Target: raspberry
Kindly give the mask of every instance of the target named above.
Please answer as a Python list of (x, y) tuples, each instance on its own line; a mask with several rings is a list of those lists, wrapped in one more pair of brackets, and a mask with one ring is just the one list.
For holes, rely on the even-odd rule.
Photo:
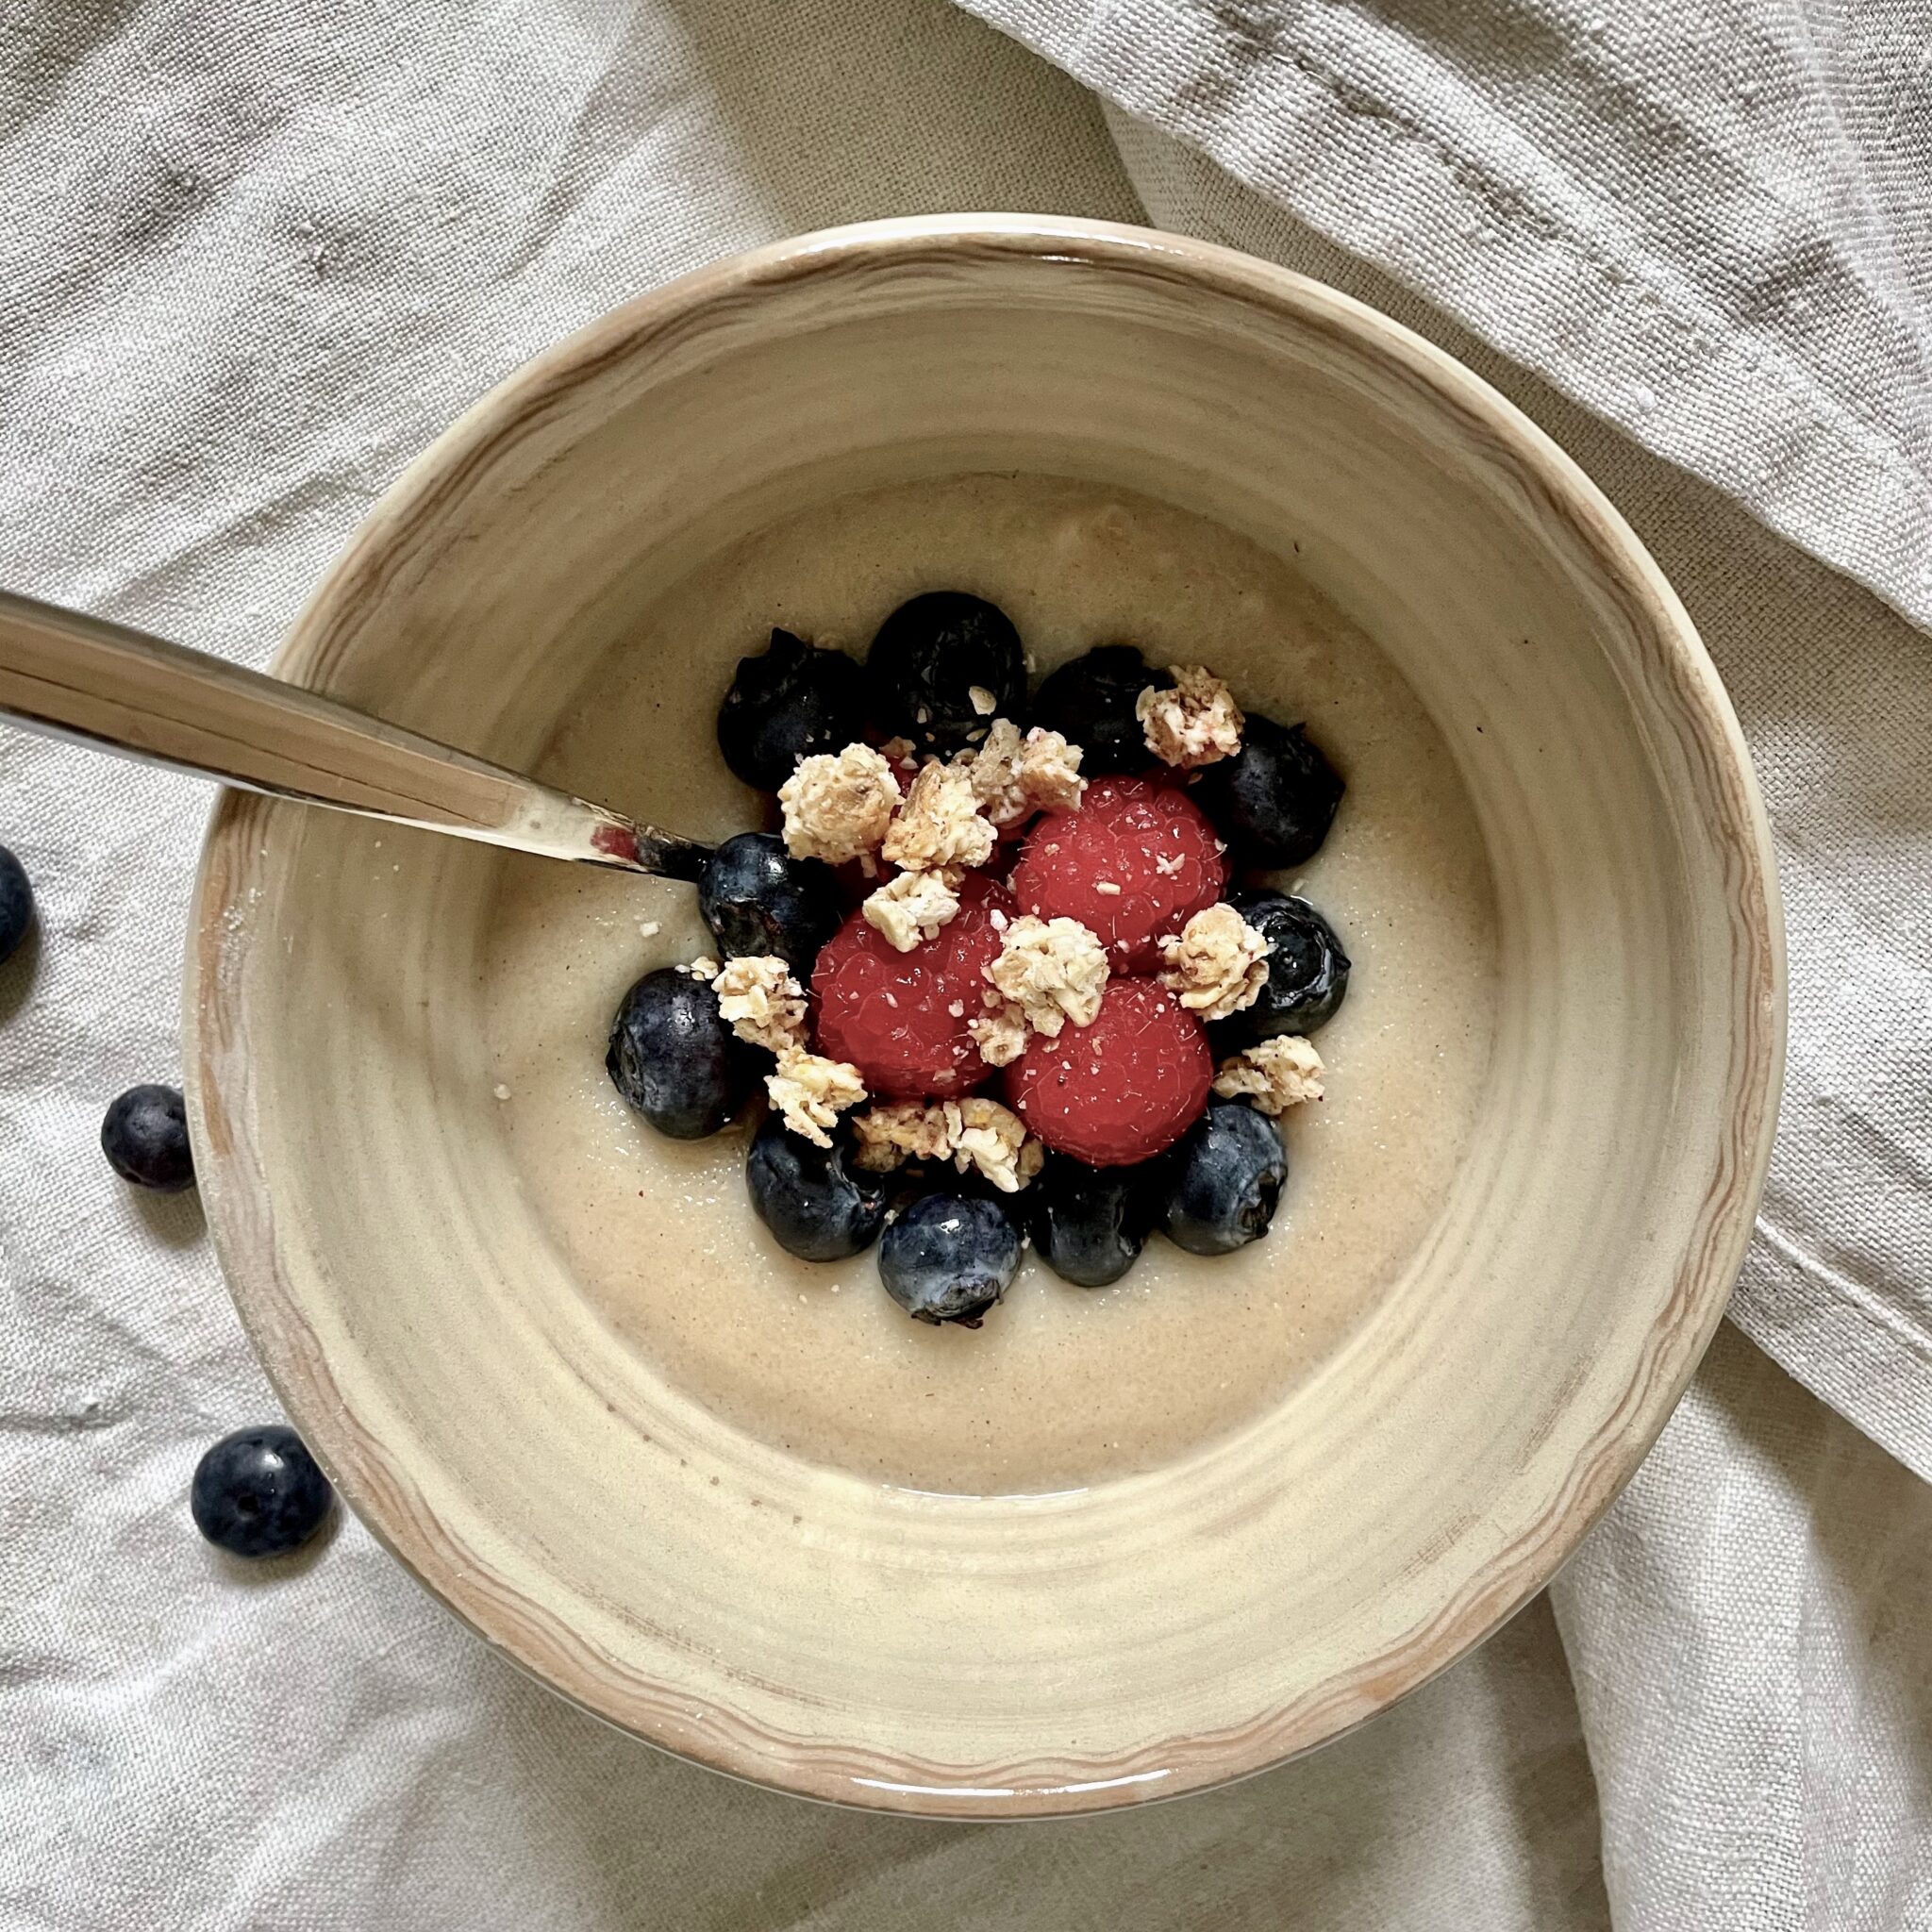
[(871, 1094), (887, 1098), (958, 1098), (990, 1074), (967, 1023), (985, 1011), (983, 968), (1000, 954), (1001, 935), (992, 916), (1012, 917), (1011, 900), (995, 880), (974, 873), (960, 884), (960, 910), (933, 939), (902, 955), (858, 912), (853, 913), (819, 954), (811, 982), (819, 1052), (858, 1066)]
[(1050, 815), (1034, 824), (1012, 875), (1012, 890), (1021, 910), (1044, 918), (1065, 916), (1076, 920), (1099, 936), (1116, 973), (1149, 973), (1158, 968), (1158, 937), (1177, 932), (1193, 913), (1219, 900), (1228, 876), (1228, 865), (1211, 824), (1180, 788), (1138, 776), (1108, 776), (1093, 781), (1076, 811)]
[(1096, 1020), (1086, 1029), (1065, 1028), (1056, 1040), (1036, 1036), (1005, 1077), (1008, 1103), (1048, 1147), (1097, 1167), (1127, 1165), (1146, 1159), (1173, 1143), (1204, 1110), (1215, 1067), (1203, 1028), (1155, 978), (1118, 976), (1109, 981)]

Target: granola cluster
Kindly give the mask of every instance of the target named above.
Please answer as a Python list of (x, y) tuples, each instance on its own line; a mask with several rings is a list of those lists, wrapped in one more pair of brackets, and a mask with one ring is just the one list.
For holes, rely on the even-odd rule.
[(780, 1116), (786, 1127), (822, 1148), (831, 1148), (830, 1129), (835, 1125), (838, 1114), (861, 1103), (868, 1095), (857, 1067), (808, 1052), (792, 1052), (780, 1058), (775, 1072), (766, 1076), (765, 1085), (772, 1107)]
[(1162, 981), (1178, 998), (1181, 1005), (1206, 1021), (1222, 1020), (1252, 1005), (1266, 985), (1271, 943), (1261, 933), (1245, 923), (1236, 908), (1223, 901), (1193, 914), (1179, 934), (1161, 938)]
[(785, 960), (774, 957), (738, 957), (726, 961), (710, 980), (722, 1018), (731, 1024), (738, 1037), (782, 1058), (789, 1054), (804, 1052), (807, 1047), (807, 1002), (805, 992)]
[(1043, 1149), (1014, 1112), (998, 1103), (976, 1095), (958, 1102), (929, 1103), (904, 1101), (880, 1104), (855, 1117), (856, 1165), (874, 1172), (889, 1171), (907, 1159), (951, 1160), (961, 1174), (976, 1171), (1001, 1191), (1013, 1192), (1027, 1185), (1043, 1165)]
[(1274, 1117), (1300, 1104), (1323, 1099), (1324, 1068), (1320, 1055), (1308, 1039), (1286, 1035), (1266, 1040), (1222, 1062), (1211, 1086), (1216, 1093), (1227, 1098), (1250, 1097), (1258, 1110)]
[(957, 867), (926, 872), (904, 872), (868, 895), (861, 908), (863, 916), (899, 953), (910, 952), (923, 941), (932, 940), (957, 914), (959, 908), (958, 889), (962, 875)]
[(996, 829), (980, 812), (970, 771), (933, 760), (924, 766), (883, 836), (881, 857), (891, 864), (912, 871), (981, 866), (991, 858), (997, 842)]
[(1082, 753), (1060, 733), (1035, 727), (1024, 734), (1008, 719), (995, 719), (985, 741), (975, 751), (961, 754), (956, 763), (967, 769), (982, 812), (996, 828), (1016, 824), (1037, 811), (1066, 811), (1078, 807), (1087, 782), (1079, 774)]
[(1044, 921), (1027, 914), (1011, 922), (1003, 935), (1000, 954), (985, 970), (993, 990), (1021, 1015), (1028, 1028), (1048, 1037), (1058, 1037), (1068, 1021), (1077, 1027), (1090, 1026), (1097, 1015), (1109, 973), (1106, 951), (1098, 938), (1082, 924), (1065, 916)]
[(855, 742), (838, 753), (804, 758), (778, 792), (786, 848), (794, 858), (817, 858), (835, 864), (870, 858), (880, 848), (900, 801), (900, 790), (891, 766), (879, 752)]
[(968, 1030), (978, 1047), (982, 1060), (994, 1067), (1004, 1067), (1018, 1059), (1024, 1050), (1030, 1036), (1024, 1010), (990, 989), (981, 996), (990, 1009), (968, 1020)]
[(1202, 666), (1169, 666), (1169, 675), (1175, 681), (1171, 688), (1151, 687), (1141, 692), (1135, 707), (1149, 751), (1166, 765), (1192, 770), (1238, 754), (1244, 717), (1224, 682)]
[(853, 1118), (856, 1166), (869, 1171), (883, 1172), (894, 1169), (908, 1159), (937, 1160), (950, 1158), (954, 1144), (944, 1105), (913, 1100), (880, 1102)]

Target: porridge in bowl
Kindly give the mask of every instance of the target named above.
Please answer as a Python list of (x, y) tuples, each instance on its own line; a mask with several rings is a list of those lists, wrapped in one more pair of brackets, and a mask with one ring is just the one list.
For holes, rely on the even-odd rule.
[[(188, 1108), (210, 1231), (275, 1389), (349, 1507), (457, 1613), (535, 1675), (633, 1733), (737, 1774), (836, 1802), (982, 1820), (1097, 1809), (1211, 1787), (1334, 1738), (1438, 1673), (1541, 1589), (1655, 1440), (1715, 1325), (1750, 1230), (1775, 1116), (1783, 992), (1769, 838), (1732, 713), (1681, 607), (1610, 506), (1531, 425), (1439, 351), (1335, 292), (1203, 243), (1031, 216), (891, 224), (777, 244), (644, 297), (521, 371), (437, 442), (380, 503), (297, 623), (276, 665), (291, 679), (707, 844), (783, 828), (770, 790), (732, 776), (716, 728), (737, 666), (780, 629), (865, 665), (878, 630), (911, 599), (948, 591), (994, 604), (1034, 658), (1014, 725), (1032, 727), (1047, 674), (1110, 643), (1223, 679), (1245, 719), (1305, 727), (1347, 788), (1321, 849), (1265, 884), (1315, 907), (1352, 965), (1340, 1008), (1302, 1020), (1325, 1091), (1276, 1116), (1287, 1169), (1266, 1234), (1223, 1256), (1189, 1254), (1157, 1230), (1111, 1286), (1081, 1287), (1030, 1249), (978, 1328), (916, 1322), (887, 1292), (874, 1247), (819, 1262), (788, 1251), (752, 1206), (746, 1170), (775, 1056), (756, 1046), (748, 1110), (710, 1138), (675, 1140), (632, 1109), (604, 1069), (614, 1015), (640, 979), (720, 952), (691, 886), (533, 860), (239, 793), (217, 808), (200, 878), (185, 1012)], [(710, 898), (740, 956), (766, 887), (755, 865)], [(957, 927), (918, 884), (893, 913), (921, 953)], [(929, 1159), (922, 1182), (1025, 1200)]]
[(704, 889), (514, 860), (505, 866), (486, 974), (495, 1087), (520, 1182), (574, 1274), (624, 1341), (713, 1413), (783, 1450), (913, 1491), (1041, 1494), (1153, 1468), (1255, 1418), (1341, 1345), (1406, 1264), (1444, 1200), (1490, 1060), (1496, 966), (1492, 892), (1473, 810), (1446, 743), (1394, 668), (1282, 558), (1192, 514), (1118, 491), (1045, 476), (968, 475), (825, 502), (712, 558), (641, 610), (551, 743), (540, 774), (589, 796), (644, 794), (656, 822), (733, 843)]

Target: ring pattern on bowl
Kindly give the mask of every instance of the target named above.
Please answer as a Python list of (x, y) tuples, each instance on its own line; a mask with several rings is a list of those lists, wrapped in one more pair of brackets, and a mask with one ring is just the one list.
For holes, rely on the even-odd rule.
[(892, 222), (778, 244), (645, 296), (517, 374), (441, 438), (390, 491), (297, 624), (277, 669), (508, 763), (535, 758), (557, 705), (646, 595), (729, 540), (816, 496), (972, 469), (1036, 468), (1158, 495), (1266, 541), (1294, 530), (1301, 566), (1391, 654), (1457, 748), (1491, 855), (1502, 950), (1497, 1043), (1481, 1117), (1448, 1204), (1376, 1315), (1273, 1414), (1169, 1466), (1061, 1495), (935, 1498), (864, 1483), (725, 1426), (611, 1340), (522, 1203), (495, 1125), (468, 995), (489, 901), (486, 854), (407, 835), (372, 868), (368, 827), (258, 799), (224, 799), (203, 861), (186, 989), (190, 1103), (210, 1222), (238, 1307), (291, 1414), (371, 1529), (475, 1630), (586, 1708), (711, 1766), (815, 1797), (949, 1817), (1043, 1816), (1176, 1794), (1257, 1771), (1368, 1718), (1480, 1641), (1547, 1581), (1656, 1437), (1720, 1318), (1763, 1181), (1782, 1060), (1782, 949), (1768, 831), (1734, 718), (1684, 611), (1615, 511), (1540, 431), (1440, 351), (1334, 291), (1202, 242), (1065, 220), (987, 216)]

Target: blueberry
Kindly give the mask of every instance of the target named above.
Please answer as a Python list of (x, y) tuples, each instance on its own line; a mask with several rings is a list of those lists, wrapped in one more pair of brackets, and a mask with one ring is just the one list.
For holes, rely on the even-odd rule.
[(1308, 1035), (1331, 1019), (1345, 998), (1351, 963), (1333, 929), (1307, 901), (1279, 893), (1236, 893), (1228, 900), (1246, 923), (1266, 936), (1273, 949), (1267, 960), (1268, 977), (1256, 1003), (1209, 1031), (1218, 1054), (1236, 1050), (1240, 1045), (1280, 1034)]
[[(921, 751), (950, 755), (982, 741), (993, 715), (1019, 721), (1025, 695), (1025, 670), (1021, 640), (1010, 621), (991, 603), (959, 591), (935, 591), (916, 597), (899, 608), (880, 626), (867, 658), (876, 722), (889, 736), (904, 736)], [(982, 712), (971, 699), (975, 687), (992, 697), (992, 712)]]
[(35, 907), (31, 884), (17, 857), (8, 849), (0, 846), (0, 963), (9, 958), (22, 943), (33, 921)]
[(233, 1555), (252, 1558), (286, 1554), (307, 1541), (321, 1525), (329, 1511), (334, 1491), (298, 1436), (290, 1427), (276, 1424), (239, 1430), (221, 1439), (204, 1454), (193, 1472), (190, 1508), (199, 1531), (210, 1541)]
[(933, 1324), (951, 1323), (975, 1328), (1016, 1276), (1022, 1254), (1021, 1235), (1006, 1209), (991, 1198), (946, 1192), (922, 1196), (886, 1228), (877, 1259), (883, 1283), (894, 1301), (915, 1319)]
[(862, 1252), (879, 1237), (890, 1195), (887, 1176), (854, 1167), (849, 1135), (839, 1133), (831, 1149), (822, 1149), (770, 1116), (753, 1141), (747, 1156), (746, 1181), (753, 1208), (782, 1247), (802, 1259), (818, 1262), (841, 1259)]
[(1036, 1252), (1061, 1278), (1085, 1288), (1103, 1288), (1119, 1280), (1138, 1258), (1160, 1206), (1160, 1176), (1147, 1165), (1099, 1170), (1057, 1154), (1026, 1192)]
[(751, 1094), (759, 1071), (755, 1050), (739, 1040), (719, 1014), (717, 1001), (708, 985), (672, 967), (647, 974), (627, 991), (615, 1017), (605, 1064), (619, 1093), (658, 1131), (680, 1140), (703, 1139), (733, 1119)]
[(788, 631), (774, 628), (766, 653), (741, 658), (718, 717), (717, 737), (726, 765), (745, 784), (774, 792), (791, 776), (800, 758), (837, 751), (858, 738), (865, 717), (864, 678), (858, 662), (836, 651), (816, 649)]
[(129, 1183), (162, 1191), (181, 1191), (194, 1184), (194, 1163), (187, 1127), (183, 1095), (176, 1088), (145, 1083), (127, 1090), (111, 1103), (104, 1118), (100, 1139), (104, 1153), (117, 1174)]
[(837, 874), (822, 861), (790, 858), (779, 836), (768, 833), (744, 833), (724, 841), (711, 857), (699, 879), (699, 908), (724, 957), (777, 956), (788, 961), (801, 979), (808, 977), (820, 948), (843, 921), (844, 908)]
[(1188, 1252), (1208, 1257), (1228, 1253), (1265, 1235), (1274, 1213), (1287, 1172), (1286, 1154), (1273, 1123), (1243, 1102), (1217, 1099), (1174, 1150), (1164, 1224), (1169, 1238)]
[(1035, 724), (1058, 732), (1082, 750), (1081, 774), (1092, 776), (1142, 771), (1155, 762), (1134, 708), (1141, 691), (1160, 681), (1136, 647), (1124, 644), (1101, 645), (1057, 668), (1043, 682), (1031, 708)]
[(1287, 866), (1304, 861), (1319, 849), (1334, 818), (1345, 786), (1318, 747), (1306, 738), (1303, 725), (1284, 726), (1250, 712), (1244, 724), (1241, 749), (1235, 757), (1206, 766), (1192, 796), (1244, 861), (1267, 867)]

